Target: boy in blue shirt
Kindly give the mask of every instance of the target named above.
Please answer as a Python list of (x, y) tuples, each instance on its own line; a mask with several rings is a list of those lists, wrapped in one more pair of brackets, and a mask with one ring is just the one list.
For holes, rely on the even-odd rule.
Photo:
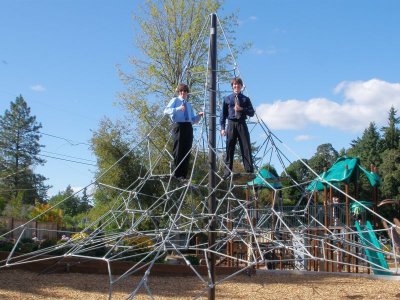
[(199, 122), (204, 113), (202, 112), (196, 114), (193, 109), (191, 103), (188, 102), (189, 94), (189, 87), (185, 84), (179, 84), (176, 90), (178, 96), (171, 99), (163, 113), (169, 115), (172, 122), (174, 122), (172, 132), (174, 141), (173, 144), (174, 169), (173, 176), (178, 179), (185, 179), (187, 176), (190, 157), (190, 151), (192, 147), (193, 139), (193, 131), (192, 124), (195, 124)]

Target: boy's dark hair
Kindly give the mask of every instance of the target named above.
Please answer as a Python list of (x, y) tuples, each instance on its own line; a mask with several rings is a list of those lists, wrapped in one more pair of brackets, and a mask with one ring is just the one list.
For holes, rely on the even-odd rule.
[(176, 89), (176, 93), (180, 94), (178, 93), (182, 91), (187, 91), (185, 92), (189, 93), (189, 89), (188, 85), (182, 83), (178, 85)]
[(232, 79), (231, 82), (231, 87), (233, 87), (233, 84), (236, 83), (241, 85), (242, 86), (243, 86), (243, 82), (241, 78), (240, 77), (236, 77)]

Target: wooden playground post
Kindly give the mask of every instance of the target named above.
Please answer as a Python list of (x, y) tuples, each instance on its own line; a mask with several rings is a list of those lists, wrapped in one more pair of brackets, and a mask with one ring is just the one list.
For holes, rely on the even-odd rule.
[[(317, 207), (318, 195), (316, 191), (314, 191), (314, 213), (315, 219), (317, 216)], [(316, 241), (317, 240), (313, 239), (313, 256), (316, 257), (317, 255), (317, 246)], [(317, 271), (318, 269), (318, 260), (316, 259), (314, 259), (314, 271)], [(314, 230), (314, 235), (317, 236), (317, 227), (315, 223)]]
[[(346, 221), (346, 228), (349, 228), (350, 226), (349, 213), (349, 197), (348, 199), (349, 188), (348, 184), (345, 184), (345, 199), (346, 213), (345, 217)], [(346, 243), (346, 251), (349, 252), (350, 252), (350, 248), (349, 243), (350, 238), (348, 234), (345, 235)], [(351, 258), (348, 254), (347, 256), (347, 272), (350, 272), (350, 262)], [(346, 167), (347, 169), (347, 164)]]
[[(324, 185), (324, 197), (323, 201), (324, 205), (324, 222), (325, 230), (324, 228), (325, 234), (329, 233), (327, 231), (328, 224), (328, 220), (327, 201), (327, 188), (325, 183)], [(329, 257), (329, 252), (327, 246), (327, 245), (324, 241), (324, 251), (326, 256)], [(329, 269), (329, 263), (326, 259), (325, 261), (325, 271), (328, 271)], [(326, 172), (326, 167), (324, 167), (324, 172)]]
[[(256, 226), (258, 221), (258, 194), (256, 190), (254, 190), (254, 221), (253, 226)], [(258, 263), (257, 262), (256, 268), (258, 268), (260, 267)], [(263, 259), (264, 259), (264, 257), (260, 257), (260, 260), (263, 260), (265, 262)], [(256, 254), (259, 255), (260, 255), (260, 253)], [(257, 243), (257, 239), (255, 242)]]

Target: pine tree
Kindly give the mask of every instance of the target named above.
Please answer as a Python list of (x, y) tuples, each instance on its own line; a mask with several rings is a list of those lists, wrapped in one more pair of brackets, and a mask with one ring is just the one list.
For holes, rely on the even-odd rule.
[(64, 215), (67, 215), (72, 217), (78, 214), (79, 212), (78, 210), (80, 202), (80, 199), (75, 193), (70, 185), (68, 185), (65, 191), (60, 192), (49, 200), (49, 204), (58, 208), (62, 210)]
[(392, 106), (389, 111), (388, 123), (388, 127), (384, 127), (380, 130), (383, 132), (383, 137), (385, 149), (397, 149), (399, 146), (400, 132), (397, 126), (400, 122), (400, 118), (396, 117), (397, 111), (397, 110)]
[(31, 116), (30, 109), (21, 95), (14, 101), (10, 103), (10, 109), (6, 110), (3, 116), (0, 116), (0, 165), (1, 169), (0, 174), (1, 178), (0, 183), (0, 196), (6, 204), (17, 197), (19, 192), (23, 192), (22, 202), (25, 204), (33, 204), (37, 201), (42, 202), (46, 199), (46, 191), (48, 187), (43, 183), (46, 179), (44, 176), (34, 173), (34, 168), (39, 165), (43, 165), (46, 162), (39, 156), (42, 146), (39, 142), (41, 136), (39, 131), (42, 126), (36, 120), (36, 116)]
[(81, 197), (78, 209), (78, 212), (81, 213), (89, 211), (92, 207), (91, 203), (90, 205), (90, 200), (87, 194), (87, 188), (84, 188), (82, 193), (82, 197)]
[(392, 106), (389, 111), (388, 122), (388, 126), (381, 129), (383, 133), (383, 142), (385, 149), (381, 155), (382, 164), (378, 167), (383, 180), (381, 188), (383, 198), (400, 199), (400, 150), (399, 146), (400, 132), (397, 126), (400, 122), (400, 119), (396, 116), (397, 112)]
[(382, 153), (382, 157), (383, 161), (379, 168), (383, 181), (381, 188), (383, 198), (400, 199), (400, 151), (397, 149), (387, 149)]
[(371, 122), (368, 128), (364, 130), (362, 137), (352, 141), (351, 143), (351, 147), (348, 151), (349, 156), (359, 157), (362, 164), (363, 165), (368, 168), (371, 165), (379, 167), (382, 161), (380, 155), (383, 150), (383, 142), (375, 123)]

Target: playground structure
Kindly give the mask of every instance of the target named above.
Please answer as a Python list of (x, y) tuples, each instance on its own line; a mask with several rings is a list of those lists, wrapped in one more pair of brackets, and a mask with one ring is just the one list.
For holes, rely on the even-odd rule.
[[(96, 261), (107, 265), (111, 299), (113, 285), (132, 274), (141, 274), (142, 280), (133, 287), (127, 299), (132, 299), (142, 288), (152, 298), (152, 288), (148, 279), (156, 270), (159, 263), (172, 256), (183, 263), (204, 286), (202, 294), (193, 295), (194, 299), (214, 289), (216, 285), (243, 272), (253, 273), (256, 269), (275, 270), (299, 270), (313, 272), (359, 272), (391, 276), (398, 275), (398, 244), (393, 237), (389, 248), (380, 243), (379, 236), (391, 238), (400, 227), (377, 213), (378, 202), (377, 187), (380, 179), (374, 170), (367, 171), (360, 164), (359, 159), (343, 157), (322, 174), (318, 175), (271, 131), (258, 114), (248, 123), (252, 138), (257, 145), (254, 155), (257, 159), (255, 178), (246, 178), (237, 172), (224, 181), (221, 174), (225, 167), (222, 157), (225, 142), (221, 137), (210, 143), (210, 129), (219, 132), (210, 126), (217, 116), (218, 109), (204, 101), (206, 116), (204, 121), (195, 127), (195, 138), (191, 152), (192, 160), (190, 178), (185, 181), (179, 181), (172, 177), (173, 170), (165, 171), (165, 164), (171, 161), (169, 142), (161, 148), (155, 146), (151, 135), (160, 127), (160, 122), (154, 125), (147, 136), (133, 145), (130, 151), (147, 148), (148, 158), (142, 162), (142, 171), (134, 182), (124, 188), (109, 186), (101, 181), (107, 172), (88, 185), (101, 189), (112, 190), (117, 196), (109, 200), (110, 208), (106, 213), (72, 238), (59, 244), (24, 254), (18, 253), (18, 247), (25, 232), (30, 231), (29, 222), (20, 225), (17, 229), (20, 233), (7, 257), (1, 261), (1, 268), (49, 260), (49, 254), (61, 260), (73, 259)], [(354, 190), (361, 174), (367, 177), (372, 186), (371, 205), (350, 194), (351, 183)], [(296, 160), (316, 176), (314, 181), (295, 179), (287, 173), (287, 167)], [(295, 188), (296, 206), (283, 206), (283, 191)], [(210, 80), (205, 80), (205, 96), (226, 90), (222, 81), (210, 89)], [(130, 267), (121, 274), (113, 273), (113, 266), (120, 261), (131, 261)], [(261, 166), (273, 165), (282, 172), (280, 178)], [(260, 194), (266, 191), (271, 201), (262, 202)], [(215, 266), (226, 267), (225, 272), (215, 275)], [(215, 166), (206, 170), (211, 163), (210, 157), (215, 157)], [(209, 63), (208, 69), (212, 74), (216, 68)], [(192, 261), (193, 257), (199, 259), (200, 267)], [(6, 237), (12, 233), (7, 232), (1, 236)], [(382, 229), (379, 224), (387, 224)], [(237, 76), (238, 68), (233, 75)]]
[[(396, 266), (397, 259), (395, 250), (390, 256), (387, 251), (391, 247), (398, 248), (398, 242), (394, 241), (392, 245), (384, 245), (381, 241), (393, 232), (397, 233), (394, 227), (389, 228), (383, 218), (381, 224), (386, 224), (386, 229), (376, 220), (380, 218), (376, 213), (377, 207), (377, 187), (380, 181), (379, 176), (373, 171), (369, 172), (362, 167), (356, 158), (341, 157), (331, 168), (307, 185), (299, 202), (294, 206), (284, 206), (278, 192), (276, 196), (274, 189), (280, 191), (283, 187), (279, 179), (265, 169), (260, 170), (258, 177), (247, 184), (247, 208), (253, 226), (257, 228), (264, 228), (263, 236), (258, 237), (259, 245), (263, 250), (265, 260), (262, 265), (257, 267), (272, 269), (291, 269), (311, 271), (346, 272), (352, 273), (365, 272), (377, 275), (386, 275), (390, 274), (387, 258)], [(353, 184), (353, 190), (357, 190), (358, 181), (360, 174), (365, 176), (371, 185), (371, 198), (375, 202), (363, 201), (357, 201), (343, 191), (349, 191), (350, 184)], [(258, 201), (260, 190), (267, 189), (274, 194), (272, 204), (261, 207)], [(237, 255), (234, 247), (228, 247), (228, 253), (232, 256)], [(367, 218), (375, 220), (375, 228)], [(240, 256), (245, 250), (241, 249), (237, 252)]]

